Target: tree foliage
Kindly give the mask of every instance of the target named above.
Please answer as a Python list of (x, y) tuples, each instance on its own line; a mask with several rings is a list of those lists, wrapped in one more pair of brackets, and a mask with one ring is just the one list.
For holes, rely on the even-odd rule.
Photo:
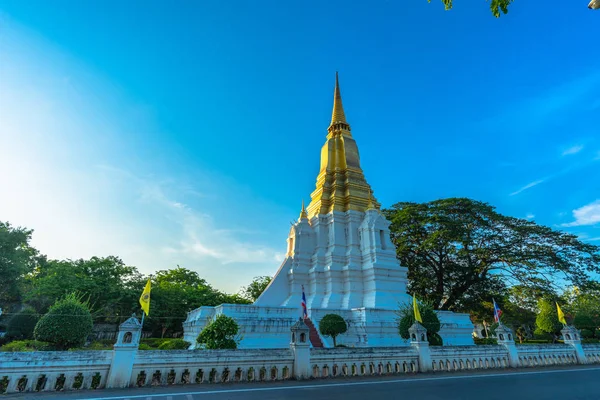
[(39, 318), (37, 313), (32, 307), (28, 307), (13, 316), (9, 321), (7, 325), (6, 337), (12, 340), (29, 340), (33, 339), (34, 330)]
[[(496, 18), (500, 17), (501, 13), (506, 14), (508, 13), (508, 9), (509, 5), (514, 1), (512, 0), (490, 0), (490, 8), (492, 13)], [(446, 10), (452, 9), (453, 4), (453, 0), (442, 0)], [(429, 3), (432, 0), (428, 0)]]
[(44, 316), (40, 319), (35, 328), (34, 335), (36, 340), (49, 343), (55, 346), (59, 350), (66, 350), (70, 348), (81, 347), (85, 342), (87, 337), (91, 334), (93, 326), (93, 320), (88, 305), (82, 302), (80, 298), (75, 295), (71, 294), (56, 302)]
[[(442, 340), (438, 333), (441, 328), (441, 324), (438, 316), (431, 304), (426, 302), (420, 303), (418, 305), (420, 314), (423, 321), (422, 325), (427, 331), (428, 342), (433, 345), (442, 345)], [(400, 336), (405, 339), (410, 339), (409, 329), (416, 321), (412, 304), (407, 303), (401, 305), (398, 312), (399, 319), (398, 322), (398, 328)]]
[(383, 212), (391, 222), (390, 228), (392, 239), (397, 249), (397, 255), (402, 265), (408, 267), (409, 290), (432, 304), (435, 309), (459, 311), (468, 311), (472, 304), (489, 301), (490, 293), (507, 290), (507, 286), (518, 285), (541, 290), (555, 287), (558, 276), (563, 281), (584, 288), (594, 287), (597, 283), (590, 278), (590, 273), (600, 273), (600, 256), (598, 247), (581, 242), (576, 236), (538, 225), (534, 222), (500, 214), (489, 204), (465, 198), (450, 198), (424, 203), (398, 203)]
[(335, 314), (326, 314), (319, 322), (319, 330), (322, 335), (327, 336), (332, 338), (334, 347), (336, 346), (336, 338), (347, 331), (347, 324), (345, 320), (339, 315)]
[(14, 304), (20, 302), (24, 290), (25, 276), (32, 271), (40, 261), (41, 258), (37, 250), (29, 245), (33, 231), (24, 228), (11, 226), (8, 222), (4, 222), (0, 221), (0, 306), (5, 312)]
[(106, 257), (93, 257), (88, 260), (51, 260), (41, 264), (36, 268), (29, 278), (31, 288), (26, 297), (27, 302), (32, 305), (40, 312), (45, 312), (52, 303), (68, 294), (76, 292), (81, 293), (89, 302), (92, 313), (97, 316), (99, 321), (106, 322), (119, 322), (122, 317), (128, 317), (135, 309), (139, 293), (135, 293), (143, 279), (135, 267), (127, 266), (119, 257), (110, 256)]
[(546, 333), (558, 335), (563, 327), (561, 323), (558, 320), (558, 315), (556, 306), (555, 302), (548, 299), (540, 299), (538, 304), (539, 312), (536, 318), (536, 325), (538, 330)]
[(197, 339), (197, 343), (203, 348), (208, 349), (236, 349), (239, 341), (237, 337), (239, 331), (239, 327), (237, 323), (233, 318), (220, 314), (209, 324), (202, 330)]
[(242, 296), (252, 302), (256, 301), (258, 298), (264, 291), (270, 283), (273, 277), (267, 276), (260, 276), (254, 278), (250, 284), (242, 289)]

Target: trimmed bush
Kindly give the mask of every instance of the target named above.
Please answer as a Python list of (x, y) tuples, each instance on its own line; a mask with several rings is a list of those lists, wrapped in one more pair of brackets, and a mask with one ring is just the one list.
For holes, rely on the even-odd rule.
[(15, 340), (29, 340), (34, 338), (34, 330), (39, 318), (36, 311), (31, 308), (26, 308), (14, 315), (8, 322), (7, 327), (6, 337)]
[(474, 343), (477, 345), (497, 345), (497, 339), (493, 338), (474, 338)]
[(62, 299), (57, 301), (50, 309), (47, 314), (40, 319), (35, 328), (34, 333), (36, 340), (44, 341), (53, 345), (59, 350), (66, 350), (70, 348), (83, 347), (87, 337), (91, 334), (93, 326), (93, 320), (87, 304), (81, 302), (80, 298), (74, 295), (69, 295)]
[(319, 330), (322, 335), (332, 337), (334, 347), (336, 347), (336, 337), (341, 334), (345, 333), (347, 330), (347, 325), (344, 319), (340, 316), (336, 314), (326, 314), (319, 322)]
[(148, 345), (149, 344), (144, 343), (140, 343), (138, 349), (143, 351), (152, 350), (156, 350), (156, 348), (153, 348)]
[(222, 314), (220, 314), (209, 324), (204, 328), (197, 338), (197, 342), (201, 348), (210, 349), (236, 349), (239, 341), (236, 337), (239, 331), (239, 326), (235, 320)]
[(13, 341), (0, 347), (0, 351), (9, 352), (22, 352), (39, 351), (52, 350), (52, 348), (48, 343), (32, 340), (20, 340), (18, 341)]
[(191, 345), (192, 344), (182, 339), (173, 339), (162, 343), (158, 348), (160, 350), (184, 350), (188, 349)]

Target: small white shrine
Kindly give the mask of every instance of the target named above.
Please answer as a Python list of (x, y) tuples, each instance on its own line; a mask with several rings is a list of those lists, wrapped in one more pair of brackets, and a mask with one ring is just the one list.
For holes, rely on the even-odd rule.
[[(305, 209), (304, 204), (297, 222), (290, 228), (286, 257), (271, 283), (257, 301), (251, 305), (233, 305), (225, 304), (215, 307), (203, 307), (190, 311), (184, 325), (184, 339), (194, 344), (201, 330), (220, 313), (235, 318), (241, 329), (241, 348), (289, 348), (289, 331), (301, 314), (302, 287), (304, 287), (309, 318), (305, 321), (311, 332), (312, 346), (319, 346), (321, 341), (327, 348), (333, 344), (326, 338), (313, 339), (319, 335), (315, 328), (325, 314), (334, 313), (342, 316), (348, 322), (348, 331), (337, 339), (338, 344), (349, 346), (408, 346), (409, 342), (399, 337), (396, 313), (400, 304), (412, 300), (406, 293), (407, 269), (399, 264), (390, 238), (389, 223), (379, 210), (379, 204), (374, 197), (360, 166), (359, 152), (344, 113), (338, 79), (336, 74), (333, 111), (326, 142), (321, 151), (321, 166), (310, 204)], [(472, 345), (473, 326), (468, 314), (438, 312), (442, 325), (440, 333), (445, 345)]]

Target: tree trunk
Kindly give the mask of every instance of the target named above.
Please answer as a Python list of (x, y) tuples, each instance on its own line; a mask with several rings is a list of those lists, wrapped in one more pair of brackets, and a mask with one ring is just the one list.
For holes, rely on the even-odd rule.
[(336, 336), (332, 336), (334, 347), (335, 349), (336, 345)]

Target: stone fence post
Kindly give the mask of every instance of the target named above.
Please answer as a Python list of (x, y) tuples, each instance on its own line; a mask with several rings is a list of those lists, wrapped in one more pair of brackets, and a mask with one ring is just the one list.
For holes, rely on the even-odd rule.
[(106, 388), (123, 388), (128, 387), (131, 378), (135, 357), (137, 353), (140, 341), (142, 325), (135, 315), (119, 326), (117, 341), (114, 346), (112, 360), (106, 384)]
[(585, 353), (581, 344), (581, 340), (579, 332), (575, 327), (571, 326), (565, 326), (561, 331), (563, 337), (564, 343), (569, 345), (573, 347), (575, 351), (577, 360), (579, 364), (587, 364), (588, 362), (587, 357)]
[(417, 350), (419, 358), (419, 372), (426, 372), (430, 370), (432, 365), (431, 352), (429, 347), (429, 343), (427, 339), (427, 329), (417, 322), (416, 322), (407, 330), (409, 331), (411, 348), (412, 347)]
[(308, 327), (301, 318), (291, 327), (291, 338), (290, 347), (292, 350), (294, 358), (293, 369), (292, 373), (294, 378), (299, 379), (308, 379), (311, 377), (309, 333), (310, 331)]
[(519, 367), (519, 360), (518, 351), (514, 339), (513, 331), (501, 323), (500, 323), (496, 329), (496, 335), (498, 344), (504, 346), (508, 353), (508, 359), (510, 367), (515, 368)]

